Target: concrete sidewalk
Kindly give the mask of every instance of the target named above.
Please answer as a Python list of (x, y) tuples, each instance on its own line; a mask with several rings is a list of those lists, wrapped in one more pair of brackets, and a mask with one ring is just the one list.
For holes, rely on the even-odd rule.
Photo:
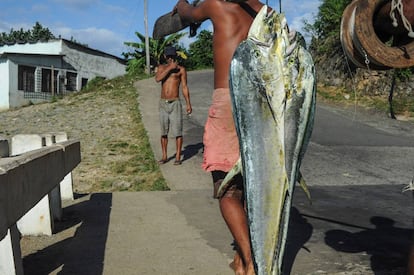
[[(56, 224), (56, 233), (52, 236), (33, 237), (33, 242), (42, 243), (37, 252), (24, 257), (25, 274), (106, 274), (110, 275), (161, 274), (234, 274), (229, 266), (233, 256), (232, 245), (233, 239), (220, 214), (217, 200), (212, 198), (212, 186), (210, 174), (201, 170), (203, 122), (197, 122), (196, 118), (205, 119), (208, 103), (204, 98), (193, 99), (195, 116), (185, 116), (184, 129), (183, 160), (182, 165), (177, 166), (171, 161), (160, 167), (171, 191), (149, 192), (131, 192), (97, 193), (77, 198), (64, 206), (64, 220)], [(160, 135), (158, 113), (158, 103), (161, 85), (152, 78), (137, 82), (138, 97), (143, 121), (156, 157), (160, 159)], [(169, 156), (173, 159), (175, 152), (175, 139), (169, 139)], [(197, 88), (212, 91), (209, 87), (203, 89), (203, 85), (193, 85)], [(206, 93), (205, 98), (211, 98)]]
[[(197, 121), (191, 116), (184, 116), (183, 148), (183, 162), (180, 166), (173, 165), (175, 150), (175, 138), (169, 138), (168, 155), (171, 161), (160, 166), (162, 172), (171, 191), (161, 192), (113, 193), (109, 230), (105, 252), (104, 274), (233, 274), (229, 266), (233, 256), (232, 245), (233, 240), (220, 214), (217, 201), (212, 198), (212, 186), (210, 174), (201, 170), (202, 156), (203, 121)], [(139, 104), (143, 122), (148, 134), (152, 148), (157, 159), (161, 158), (158, 104), (160, 92), (160, 85), (152, 78), (135, 83), (139, 94)], [(203, 118), (208, 113), (200, 114), (200, 109), (208, 110), (198, 104), (210, 104), (204, 100), (193, 98), (193, 107), (199, 118)], [(200, 89), (200, 85), (192, 87)], [(209, 95), (203, 94), (207, 99)]]
[[(202, 146), (203, 122), (197, 122), (193, 117), (185, 116), (184, 126), (183, 159), (182, 165), (177, 166), (173, 164), (175, 149), (175, 138), (169, 138), (168, 155), (172, 161), (160, 166), (162, 172), (171, 191), (157, 192), (113, 193), (109, 230), (105, 253), (104, 274), (233, 274), (229, 266), (233, 256), (232, 245), (233, 240), (221, 216), (217, 201), (212, 198), (212, 186), (210, 174), (205, 172), (201, 169), (202, 157)], [(151, 79), (139, 81), (136, 85), (139, 95), (139, 104), (142, 116), (142, 120), (147, 131), (156, 158), (161, 158), (159, 121), (158, 114), (158, 104), (160, 92), (160, 84)], [(205, 107), (198, 108), (197, 102), (209, 105), (203, 100), (197, 100), (193, 99), (194, 113)], [(207, 113), (202, 114), (198, 113), (199, 117), (203, 118)]]
[[(171, 191), (159, 192), (133, 192), (97, 193), (78, 198), (64, 208), (64, 221), (57, 223), (57, 233), (50, 237), (38, 237), (43, 246), (24, 258), (25, 274), (121, 274), (125, 275), (146, 274), (233, 274), (229, 266), (233, 256), (232, 245), (233, 240), (220, 214), (217, 201), (212, 198), (212, 185), (210, 175), (201, 169), (203, 128), (211, 98), (212, 86), (212, 71), (189, 72), (188, 76), (193, 112), (192, 116), (185, 116), (184, 129), (183, 164), (175, 167), (172, 160), (160, 167)], [(401, 143), (401, 147), (395, 146), (403, 132), (414, 133), (414, 125), (408, 124), (401, 128), (398, 122), (390, 121), (394, 134), (393, 138), (384, 132), (358, 124), (357, 128), (345, 132), (334, 141), (347, 141), (346, 135), (353, 136), (357, 133), (366, 133), (367, 145), (361, 146), (359, 140), (343, 145), (325, 141), (329, 135), (326, 130), (344, 126), (350, 121), (346, 117), (333, 120), (333, 125), (325, 125), (337, 116), (325, 108), (317, 116), (314, 132), (302, 167), (311, 189), (312, 205), (299, 188), (294, 194), (285, 259), (287, 274), (341, 274), (405, 274), (406, 258), (413, 233), (411, 215), (414, 211), (411, 194), (400, 192), (406, 179), (411, 178), (414, 149), (413, 143)], [(161, 158), (158, 113), (160, 85), (151, 78), (136, 83), (143, 123), (148, 132), (149, 139), (156, 158)], [(169, 139), (169, 157), (173, 159), (175, 151), (175, 139)], [(377, 132), (384, 138), (382, 143), (374, 142), (374, 138)], [(327, 119), (322, 118), (325, 112)]]

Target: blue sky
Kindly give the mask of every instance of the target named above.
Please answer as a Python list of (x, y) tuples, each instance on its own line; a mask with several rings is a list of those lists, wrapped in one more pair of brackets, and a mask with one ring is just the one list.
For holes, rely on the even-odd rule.
[[(135, 31), (145, 34), (144, 9), (144, 0), (1, 0), (0, 7), (0, 32), (9, 33), (11, 28), (17, 30), (21, 28), (28, 30), (34, 26), (36, 21), (48, 28), (56, 36), (60, 35), (66, 39), (73, 39), (92, 48), (122, 57), (121, 53), (130, 50), (122, 43), (126, 41), (138, 41)], [(318, 10), (319, 0), (282, 0), (282, 10), (286, 15), (290, 28), (301, 31), (303, 19), (312, 22)], [(171, 11), (177, 0), (148, 0), (147, 4), (148, 18), (148, 32), (151, 37), (154, 22), (161, 15)], [(269, 5), (279, 9), (279, 0), (269, 0)], [(212, 30), (211, 22), (207, 21), (202, 24), (202, 28)], [(191, 42), (185, 37), (181, 42), (185, 47)]]

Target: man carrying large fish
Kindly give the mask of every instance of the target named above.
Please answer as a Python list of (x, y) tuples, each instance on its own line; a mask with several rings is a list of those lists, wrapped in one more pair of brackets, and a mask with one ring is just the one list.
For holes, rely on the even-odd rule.
[[(229, 70), (232, 57), (237, 47), (247, 36), (253, 18), (236, 3), (219, 0), (205, 0), (195, 7), (189, 4), (184, 0), (179, 0), (176, 6), (178, 14), (183, 18), (199, 22), (210, 19), (214, 27), (213, 39), (214, 79), (214, 88), (213, 101), (209, 111), (209, 116), (206, 123), (204, 137), (204, 158), (203, 169), (212, 172), (214, 184), (219, 185), (224, 178), (226, 173), (230, 170), (239, 158), (239, 148), (238, 139), (234, 124), (229, 89)], [(254, 274), (254, 269), (251, 252), (247, 220), (241, 187), (242, 183), (234, 185), (231, 191), (227, 192), (219, 201), (221, 213), (233, 236), (237, 245), (236, 254), (234, 258), (233, 266), (236, 274)], [(257, 12), (264, 5), (256, 0), (249, 0), (245, 2)]]
[[(294, 183), (300, 179), (299, 166), (309, 139), (313, 121), (314, 99), (314, 78), (313, 63), (306, 51), (294, 42), (294, 35), (289, 35), (284, 17), (257, 0), (204, 0), (194, 6), (183, 0), (179, 0), (174, 9), (182, 18), (191, 22), (200, 22), (210, 19), (213, 24), (214, 93), (205, 127), (203, 168), (212, 173), (215, 195), (219, 200), (220, 209), (223, 217), (235, 240), (236, 252), (232, 266), (236, 274), (280, 274), (287, 229), (291, 199)], [(241, 165), (244, 178), (239, 175)]]

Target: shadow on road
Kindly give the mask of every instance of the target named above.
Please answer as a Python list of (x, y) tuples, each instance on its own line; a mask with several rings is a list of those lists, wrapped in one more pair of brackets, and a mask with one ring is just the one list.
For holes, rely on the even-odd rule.
[[(412, 228), (412, 214), (414, 210), (414, 204), (411, 195), (401, 193), (402, 185), (350, 185), (346, 186), (311, 186), (312, 204), (307, 204), (305, 195), (301, 192), (295, 192), (294, 205), (313, 230), (309, 241), (304, 245), (310, 247), (310, 252), (307, 257), (309, 261), (316, 260), (315, 265), (327, 270), (344, 270), (361, 266), (370, 268), (374, 274), (404, 274), (407, 266), (407, 261), (414, 232)], [(342, 254), (341, 259), (331, 267), (323, 266), (338, 252)], [(295, 236), (297, 237), (301, 234), (309, 234), (306, 230)], [(328, 253), (332, 249), (333, 254)], [(300, 224), (299, 228), (305, 226)], [(307, 236), (302, 239), (306, 241)]]
[(349, 253), (355, 253), (366, 252), (370, 257), (372, 270), (376, 274), (393, 274), (387, 272), (402, 272), (399, 274), (404, 274), (404, 269), (407, 265), (407, 255), (409, 254), (411, 237), (414, 231), (409, 229), (399, 228), (394, 226), (394, 220), (385, 217), (373, 216), (369, 221), (376, 227), (372, 229), (368, 228), (357, 232), (352, 232), (344, 230), (330, 230), (325, 233), (325, 241), (327, 245), (338, 251)]
[(198, 142), (200, 143), (192, 144), (185, 146), (183, 151), (182, 152), (183, 157), (183, 161), (187, 160), (198, 154), (199, 152), (203, 147), (203, 143), (202, 142)]
[(64, 220), (55, 223), (56, 233), (60, 232), (76, 224), (80, 223), (74, 236), (65, 239), (27, 256), (23, 258), (23, 265), (25, 274), (49, 274), (60, 267), (61, 271), (57, 274), (80, 274), (97, 275), (103, 273), (103, 266), (106, 242), (108, 233), (109, 219), (112, 203), (112, 194), (108, 193), (91, 194), (90, 199), (67, 207), (63, 209), (63, 214)]
[(309, 252), (305, 245), (312, 235), (313, 229), (312, 225), (308, 222), (306, 218), (302, 215), (300, 213), (296, 207), (292, 207), (291, 209), (287, 240), (285, 253), (284, 257), (283, 272), (285, 274), (290, 274), (296, 257), (300, 249), (304, 249)]

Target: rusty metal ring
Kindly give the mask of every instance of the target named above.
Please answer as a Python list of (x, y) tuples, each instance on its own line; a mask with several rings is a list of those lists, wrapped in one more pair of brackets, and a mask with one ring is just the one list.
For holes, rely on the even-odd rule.
[[(341, 44), (345, 54), (352, 63), (356, 66), (362, 68), (367, 68), (366, 59), (363, 52), (355, 45), (353, 40), (354, 32), (355, 15), (359, 0), (355, 0), (346, 7), (343, 13), (341, 21), (340, 34), (340, 38)], [(379, 66), (374, 64), (370, 64), (370, 69), (381, 70), (391, 69), (385, 66)]]
[(345, 54), (352, 63), (358, 67), (364, 68), (364, 59), (355, 48), (352, 39), (353, 28), (354, 24), (354, 20), (357, 1), (354, 1), (346, 7), (343, 13), (341, 21), (340, 30), (340, 38), (341, 44)]
[(376, 10), (384, 4), (388, 0), (358, 0), (359, 7), (356, 11), (353, 42), (354, 40), (354, 45), (359, 46), (366, 52), (370, 60), (374, 63), (381, 66), (386, 66), (394, 68), (405, 68), (414, 66), (414, 58), (406, 58), (408, 57), (414, 56), (414, 41), (404, 45), (405, 51), (401, 51), (401, 46), (397, 47), (388, 46), (381, 41), (376, 34), (373, 25), (374, 17)]

